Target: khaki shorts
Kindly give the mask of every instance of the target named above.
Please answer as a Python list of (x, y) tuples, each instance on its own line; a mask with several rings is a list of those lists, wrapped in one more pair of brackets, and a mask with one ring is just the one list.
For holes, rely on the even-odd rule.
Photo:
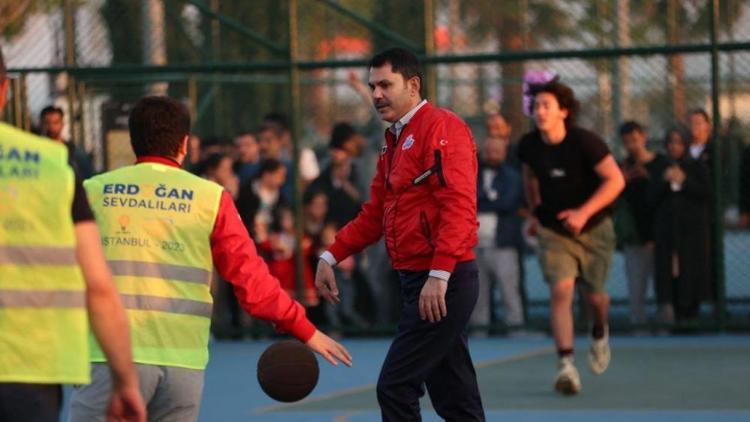
[(562, 280), (576, 278), (583, 282), (588, 290), (595, 293), (606, 292), (606, 283), (615, 247), (615, 235), (611, 218), (606, 218), (594, 227), (576, 237), (569, 235), (564, 235), (552, 230), (539, 226), (538, 231), (539, 250), (538, 254), (543, 273), (547, 283), (552, 284)]

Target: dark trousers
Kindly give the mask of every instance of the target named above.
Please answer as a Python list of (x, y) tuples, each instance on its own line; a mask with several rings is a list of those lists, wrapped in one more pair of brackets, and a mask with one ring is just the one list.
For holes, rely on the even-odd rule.
[(444, 420), (465, 422), (485, 420), (475, 372), (469, 351), (467, 339), (467, 326), (478, 297), (478, 271), (475, 261), (468, 261), (457, 265), (449, 281), (446, 296), (447, 316), (435, 324), (419, 318), (419, 298), (422, 288), (428, 277), (428, 272), (399, 271), (403, 304), (402, 314), (397, 333), (384, 362), (377, 385), (377, 397), (381, 409), (383, 421), (394, 422), (421, 421), (419, 399), (424, 393), (425, 384), (435, 410)]
[(62, 403), (62, 389), (61, 385), (39, 384), (7, 383), (0, 383), (0, 422), (58, 422), (60, 417), (60, 411)]

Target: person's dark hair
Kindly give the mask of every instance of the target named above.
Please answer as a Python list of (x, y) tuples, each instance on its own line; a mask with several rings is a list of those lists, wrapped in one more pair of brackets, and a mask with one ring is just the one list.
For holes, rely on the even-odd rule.
[(282, 218), (284, 212), (291, 212), (294, 218), (293, 212), (293, 208), (289, 205), (284, 203), (279, 203), (273, 208), (272, 213), (272, 221), (270, 225), (270, 230), (273, 232), (278, 233), (282, 231)]
[(342, 122), (343, 123), (338, 123), (333, 127), (331, 137), (329, 144), (329, 148), (334, 149), (343, 149), (343, 147), (349, 139), (350, 139), (356, 134), (356, 130), (348, 123)]
[(317, 196), (322, 195), (326, 197), (327, 199), (327, 195), (324, 190), (318, 189), (309, 189), (304, 192), (303, 197), (303, 205), (308, 206), (306, 205), (310, 205)]
[(248, 136), (250, 136), (257, 139), (257, 132), (254, 132), (250, 130), (243, 130), (245, 131), (238, 132), (236, 136), (234, 138), (235, 140), (241, 137)]
[(275, 124), (279, 126), (283, 131), (289, 131), (289, 125), (287, 116), (285, 114), (277, 112), (270, 112), (263, 117), (263, 124), (270, 123)]
[(527, 93), (533, 100), (529, 103), (529, 113), (533, 115), (535, 104), (535, 96), (541, 93), (548, 93), (553, 95), (557, 100), (560, 108), (568, 111), (568, 115), (565, 119), (565, 124), (568, 128), (575, 125), (578, 111), (580, 107), (580, 102), (576, 99), (572, 88), (556, 79), (546, 83), (529, 85)]
[(410, 51), (403, 48), (394, 47), (396, 48), (390, 48), (375, 55), (370, 61), (368, 67), (373, 68), (378, 68), (390, 63), (393, 72), (401, 74), (406, 81), (414, 77), (418, 77), (420, 81), (420, 87), (424, 79), (420, 67), (419, 61), (416, 55)]
[(688, 116), (699, 115), (700, 115), (704, 118), (706, 122), (710, 123), (711, 119), (709, 115), (705, 109), (701, 108), (694, 108), (689, 111)]
[(631, 120), (625, 122), (620, 125), (619, 132), (621, 136), (636, 132), (643, 134), (645, 133), (644, 127), (636, 121)]
[(211, 154), (199, 163), (197, 170), (197, 173), (203, 175), (208, 175), (209, 172), (214, 171), (218, 168), (223, 160), (228, 157), (226, 154), (217, 152)]
[(60, 115), (60, 117), (64, 117), (64, 112), (62, 108), (52, 105), (50, 105), (43, 108), (40, 113), (40, 118), (42, 118), (43, 119), (46, 115), (55, 113)]
[(141, 99), (135, 104), (130, 114), (128, 122), (132, 147), (136, 156), (154, 155), (168, 157), (177, 157), (184, 137), (189, 134), (190, 126), (190, 116), (186, 107), (182, 103), (167, 97), (149, 96)]
[(285, 130), (283, 126), (275, 122), (269, 121), (265, 121), (257, 132), (259, 136), (262, 132), (270, 131), (278, 138), (282, 138), (284, 134)]
[(674, 125), (667, 130), (666, 135), (664, 139), (664, 143), (665, 149), (668, 144), (670, 140), (670, 136), (674, 133), (677, 133), (680, 137), (684, 147), (685, 147), (687, 153), (689, 148), (691, 136), (690, 131), (684, 124), (678, 124), (680, 123)]
[(277, 171), (285, 165), (281, 161), (273, 159), (266, 159), (268, 160), (263, 160), (258, 169), (256, 178), (262, 177), (265, 173), (271, 173)]

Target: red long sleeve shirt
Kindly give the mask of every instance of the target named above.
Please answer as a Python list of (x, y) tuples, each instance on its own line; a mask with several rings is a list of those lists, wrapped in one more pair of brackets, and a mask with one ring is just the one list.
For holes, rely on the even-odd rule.
[[(213, 261), (214, 265), (221, 277), (231, 283), (240, 306), (254, 317), (274, 322), (277, 330), (289, 333), (303, 342), (309, 340), (316, 331), (316, 327), (307, 319), (304, 307), (290, 297), (281, 287), (278, 280), (271, 275), (265, 262), (257, 253), (254, 243), (250, 238), (229, 193), (224, 191), (221, 198), (219, 208), (210, 241)], [(175, 167), (179, 167), (178, 163), (168, 158), (152, 156), (139, 157), (137, 163), (152, 162)]]

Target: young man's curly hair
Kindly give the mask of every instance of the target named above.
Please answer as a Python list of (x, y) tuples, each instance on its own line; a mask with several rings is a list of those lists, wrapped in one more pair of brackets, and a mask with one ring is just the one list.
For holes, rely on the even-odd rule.
[(541, 93), (548, 93), (553, 95), (557, 100), (560, 108), (568, 111), (568, 115), (565, 120), (565, 125), (567, 129), (576, 124), (577, 115), (580, 108), (580, 103), (575, 97), (573, 90), (567, 85), (558, 80), (560, 79), (556, 78), (546, 83), (536, 84), (530, 85), (526, 94), (530, 96), (532, 100), (529, 105), (529, 113), (533, 115), (535, 104), (534, 98)]

